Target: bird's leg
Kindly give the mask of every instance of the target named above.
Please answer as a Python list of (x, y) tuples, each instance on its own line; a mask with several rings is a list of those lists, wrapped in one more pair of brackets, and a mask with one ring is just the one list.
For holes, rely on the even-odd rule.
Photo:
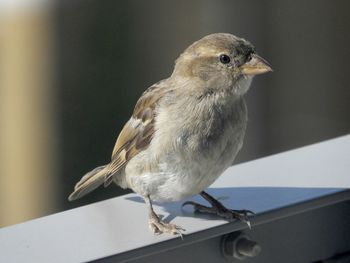
[(144, 198), (144, 199), (147, 205), (149, 212), (149, 227), (153, 233), (158, 234), (167, 233), (175, 235), (178, 234), (182, 237), (182, 235), (181, 231), (185, 231), (185, 229), (181, 228), (181, 227), (174, 224), (167, 223), (162, 221), (159, 217), (154, 211), (153, 209), (152, 202), (149, 196), (145, 197)]
[(203, 191), (200, 194), (203, 198), (207, 200), (211, 205), (211, 207), (205, 206), (192, 201), (188, 201), (183, 204), (183, 206), (188, 205), (192, 205), (194, 208), (195, 212), (206, 213), (215, 214), (229, 221), (238, 220), (244, 222), (248, 225), (249, 229), (251, 227), (249, 219), (249, 214), (254, 215), (253, 211), (247, 210), (234, 210), (226, 208), (225, 206), (213, 197), (207, 193)]

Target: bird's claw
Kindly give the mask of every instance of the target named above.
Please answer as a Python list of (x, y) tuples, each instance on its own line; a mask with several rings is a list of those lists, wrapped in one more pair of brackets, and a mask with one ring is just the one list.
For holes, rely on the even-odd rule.
[(182, 208), (187, 205), (192, 205), (196, 211), (196, 207), (201, 206), (203, 206), (195, 202), (191, 201), (187, 201), (182, 204)]
[(255, 215), (255, 213), (249, 210), (235, 210), (227, 209), (225, 208), (223, 212), (221, 212), (225, 214), (223, 217), (230, 221), (237, 220), (246, 223), (249, 228), (250, 230), (251, 228), (251, 224), (249, 219), (249, 215)]
[(249, 228), (250, 230), (251, 228), (251, 224), (249, 218), (250, 215), (255, 215), (255, 213), (249, 210), (236, 210), (228, 209), (222, 205), (221, 204), (217, 206), (208, 207), (192, 201), (187, 201), (182, 204), (182, 208), (183, 207), (187, 205), (192, 205), (195, 212), (204, 213), (215, 214), (229, 221), (239, 220), (240, 221), (246, 223)]
[(186, 230), (179, 226), (174, 224), (164, 222), (157, 217), (151, 217), (149, 220), (149, 227), (154, 234), (159, 235), (163, 233), (168, 233), (174, 235), (180, 235), (181, 239), (183, 239), (183, 235), (181, 231), (186, 231)]

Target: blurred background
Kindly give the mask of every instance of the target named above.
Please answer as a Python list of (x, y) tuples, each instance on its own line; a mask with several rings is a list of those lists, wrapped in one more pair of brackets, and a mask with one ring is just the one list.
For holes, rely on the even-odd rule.
[(240, 163), (346, 134), (350, 132), (350, 42), (349, 1), (302, 1), (273, 0), (219, 1), (115, 1), (79, 0), (67, 1), (29, 0), (0, 0), (0, 227), (6, 226), (126, 193), (115, 186), (104, 189), (100, 188), (83, 199), (72, 203), (67, 202), (67, 196), (84, 173), (109, 161), (117, 134), (128, 119), (139, 96), (147, 87), (171, 74), (175, 59), (189, 44), (208, 34), (216, 32), (229, 32), (248, 39), (256, 46), (258, 53), (272, 64), (274, 73), (256, 77), (250, 90), (246, 97), (250, 119), (243, 149), (235, 163)]

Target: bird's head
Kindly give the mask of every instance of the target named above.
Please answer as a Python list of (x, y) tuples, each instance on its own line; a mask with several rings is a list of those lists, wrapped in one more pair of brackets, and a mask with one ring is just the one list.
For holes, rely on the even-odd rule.
[[(172, 76), (178, 76), (184, 78), (189, 78), (198, 79), (205, 82), (209, 88), (237, 88), (237, 93), (244, 94), (247, 90), (251, 80), (254, 75), (260, 74), (272, 71), (272, 69), (268, 62), (256, 54), (254, 46), (246, 40), (227, 33), (215, 33), (207, 36), (195, 42), (184, 51), (176, 61), (175, 68)], [(246, 85), (240, 85), (240, 82), (246, 82)]]

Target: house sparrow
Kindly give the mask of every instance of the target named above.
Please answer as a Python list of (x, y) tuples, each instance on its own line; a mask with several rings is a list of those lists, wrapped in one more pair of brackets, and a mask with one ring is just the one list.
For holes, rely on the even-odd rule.
[(203, 190), (212, 184), (233, 162), (242, 145), (247, 122), (247, 110), (243, 96), (248, 90), (254, 75), (272, 71), (270, 65), (256, 53), (253, 45), (244, 39), (225, 33), (219, 33), (206, 36), (189, 46), (176, 61), (174, 71), (170, 77), (155, 84), (148, 88), (137, 101), (133, 114), (120, 133), (112, 153), (111, 162), (96, 168), (85, 175), (75, 186), (74, 191), (69, 197), (70, 201), (78, 199), (103, 184), (107, 187), (112, 181), (123, 188), (129, 188), (143, 197), (149, 210), (149, 227), (155, 233), (181, 234), (181, 227), (161, 220), (152, 208), (152, 201), (163, 202), (177, 201), (198, 194), (205, 198), (212, 206), (206, 206), (189, 201), (183, 205), (193, 205), (195, 211), (199, 212), (216, 214), (228, 220), (240, 220), (249, 224), (248, 215), (253, 212), (246, 210), (229, 210)]

